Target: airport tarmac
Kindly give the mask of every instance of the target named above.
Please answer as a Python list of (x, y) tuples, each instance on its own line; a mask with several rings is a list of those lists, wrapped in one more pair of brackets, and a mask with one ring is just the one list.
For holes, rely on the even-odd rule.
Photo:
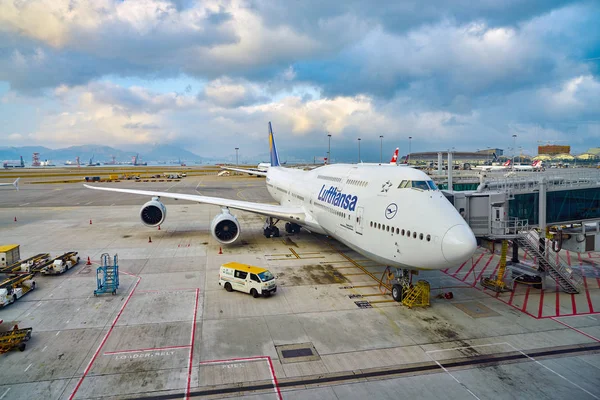
[[(144, 227), (139, 218), (139, 210), (149, 197), (86, 190), (81, 184), (29, 184), (25, 181), (18, 192), (11, 187), (0, 188), (0, 244), (20, 243), (22, 259), (45, 251), (55, 255), (76, 250), (84, 262), (60, 276), (36, 276), (37, 289), (0, 311), (1, 331), (16, 325), (34, 328), (25, 352), (13, 351), (0, 356), (0, 399), (55, 399), (142, 398), (146, 399), (246, 397), (252, 399), (348, 399), (413, 397), (427, 399), (569, 398), (600, 399), (600, 253), (564, 254), (586, 276), (585, 290), (576, 295), (561, 294), (551, 285), (542, 291), (526, 286), (497, 296), (477, 284), (479, 277), (493, 273), (500, 255), (480, 248), (469, 262), (444, 271), (422, 272), (418, 278), (431, 282), (431, 307), (408, 309), (393, 301), (367, 272), (379, 278), (385, 269), (333, 240), (306, 232), (268, 239), (262, 235), (262, 217), (237, 211), (242, 237), (235, 245), (220, 246), (209, 233), (210, 221), (221, 210), (217, 207), (165, 199), (169, 214), (161, 229)], [(114, 182), (100, 185), (198, 194), (272, 203), (261, 178), (194, 176), (175, 182)], [(228, 293), (218, 285), (218, 266), (231, 260), (266, 267), (279, 279), (277, 295), (256, 299), (239, 292)], [(95, 271), (102, 253), (119, 254), (120, 287), (116, 296), (108, 294), (94, 297)], [(89, 255), (94, 265), (84, 265)], [(442, 296), (452, 291), (453, 299)]]

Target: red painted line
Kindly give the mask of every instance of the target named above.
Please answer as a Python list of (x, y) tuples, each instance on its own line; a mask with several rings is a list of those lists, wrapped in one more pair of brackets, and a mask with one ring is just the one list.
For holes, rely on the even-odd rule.
[(582, 275), (583, 282), (586, 295), (586, 299), (588, 304), (590, 314), (594, 312), (593, 305), (590, 294), (586, 276), (585, 275), (585, 271), (583, 267), (583, 264), (580, 253), (578, 253), (578, 257), (580, 270)]
[(223, 363), (239, 361), (263, 360), (270, 356), (252, 356), (250, 357), (235, 358), (227, 359), (209, 360), (200, 362), (199, 364)]
[(187, 384), (186, 399), (190, 399), (191, 378), (192, 372), (193, 352), (195, 339), (196, 323), (198, 303), (199, 292), (199, 288), (196, 289), (194, 313), (191, 336), (191, 341), (189, 357), (188, 372)]
[(144, 293), (166, 293), (173, 292), (190, 291), (194, 291), (197, 289), (193, 288), (173, 288), (175, 289), (163, 290), (140, 290), (136, 292), (137, 294)]
[(555, 284), (556, 288), (556, 307), (555, 305), (556, 316), (560, 316), (560, 298), (559, 294), (560, 291), (558, 283), (556, 282)]
[[(114, 328), (124, 309), (128, 303), (136, 289), (141, 280), (141, 277), (137, 277), (137, 282), (124, 303), (121, 308), (118, 314), (115, 318), (109, 330), (105, 336), (94, 354), (92, 358), (89, 362), (82, 376), (79, 380), (76, 386), (73, 391), (69, 397), (69, 400), (72, 400), (80, 387), (83, 381), (89, 372), (92, 366), (105, 343), (112, 332)], [(132, 275), (123, 271), (119, 271), (129, 275)]]
[(442, 270), (443, 273), (447, 273), (448, 269), (449, 268)]
[(572, 309), (572, 313), (575, 314), (577, 314), (577, 310), (576, 303), (575, 299), (574, 294), (571, 294)]
[(282, 400), (282, 398), (280, 390), (276, 376), (274, 369), (273, 363), (272, 362), (271, 357), (267, 357), (267, 358), (273, 379), (275, 387), (277, 394), (279, 400)]
[(482, 270), (479, 274), (475, 279), (472, 285), (473, 286), (474, 286), (479, 282), (481, 277), (494, 257), (494, 254), (491, 254), (490, 258), (487, 262)]
[(152, 351), (159, 351), (173, 349), (179, 349), (188, 348), (191, 346), (189, 345), (183, 345), (179, 346), (171, 346), (155, 348), (134, 349), (130, 350), (126, 350), (107, 352), (102, 353), (105, 355), (111, 355), (129, 353), (134, 353)]
[(471, 273), (475, 268), (483, 257), (484, 255), (484, 253), (483, 252), (474, 264), (473, 264), (471, 268), (468, 272), (464, 277), (462, 280), (464, 282), (466, 279)]
[(519, 283), (515, 282), (508, 302), (509, 305), (512, 305), (513, 300), (516, 290), (518, 284)]
[[(453, 277), (457, 277), (456, 276), (461, 269), (465, 266), (468, 261), (468, 260), (464, 262), (452, 275)], [(471, 257), (471, 260), (473, 263), (472, 259)]]
[(527, 250), (524, 251), (523, 260), (526, 260), (527, 256)]
[(570, 268), (571, 266), (571, 258), (570, 253), (567, 249), (566, 252), (567, 258), (567, 262), (569, 266)]
[(596, 341), (596, 342), (600, 342), (600, 339), (599, 339), (580, 330), (571, 326), (571, 325), (565, 323), (553, 317), (551, 317), (552, 320), (561, 324), (587, 337)]
[(526, 311), (527, 306), (530, 292), (531, 288), (531, 286), (528, 286), (526, 292), (523, 306), (521, 310), (524, 311)]
[(538, 319), (541, 318), (542, 318), (543, 309), (544, 293), (544, 289), (542, 289), (540, 293), (540, 300), (538, 312)]

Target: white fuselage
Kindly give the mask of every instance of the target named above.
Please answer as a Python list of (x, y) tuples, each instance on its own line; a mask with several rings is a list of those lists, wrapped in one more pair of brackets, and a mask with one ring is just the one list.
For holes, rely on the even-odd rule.
[(284, 206), (302, 206), (306, 211), (307, 218), (300, 223), (311, 231), (329, 235), (370, 259), (392, 267), (415, 269), (442, 269), (461, 264), (471, 256), (476, 248), (475, 237), (466, 222), (440, 191), (436, 189), (429, 177), (421, 171), (406, 167), (389, 168), (389, 166), (336, 164), (323, 166), (310, 171), (271, 167), (267, 173), (267, 188), (272, 197)]

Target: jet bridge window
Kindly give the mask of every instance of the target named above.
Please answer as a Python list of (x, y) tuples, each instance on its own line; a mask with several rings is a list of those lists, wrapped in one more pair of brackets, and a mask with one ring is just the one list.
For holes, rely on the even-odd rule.
[(430, 190), (430, 188), (426, 181), (412, 181), (412, 188), (414, 188), (424, 190)]

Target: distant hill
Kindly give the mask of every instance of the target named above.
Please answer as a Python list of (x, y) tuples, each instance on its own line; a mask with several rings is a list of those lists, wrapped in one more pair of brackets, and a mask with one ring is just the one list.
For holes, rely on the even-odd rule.
[(81, 164), (87, 164), (93, 156), (93, 161), (102, 163), (112, 161), (113, 155), (117, 162), (130, 162), (133, 156), (138, 152), (142, 161), (151, 162), (170, 162), (179, 160), (191, 163), (197, 161), (201, 161), (203, 158), (191, 152), (172, 145), (162, 145), (140, 146), (139, 151), (128, 151), (113, 148), (109, 146), (95, 145), (81, 145), (58, 149), (51, 149), (40, 146), (8, 147), (0, 147), (0, 161), (5, 160), (18, 160), (21, 155), (26, 164), (30, 164), (32, 159), (32, 153), (38, 152), (41, 161), (50, 160), (58, 165), (68, 161), (75, 161), (76, 157), (79, 156)]

